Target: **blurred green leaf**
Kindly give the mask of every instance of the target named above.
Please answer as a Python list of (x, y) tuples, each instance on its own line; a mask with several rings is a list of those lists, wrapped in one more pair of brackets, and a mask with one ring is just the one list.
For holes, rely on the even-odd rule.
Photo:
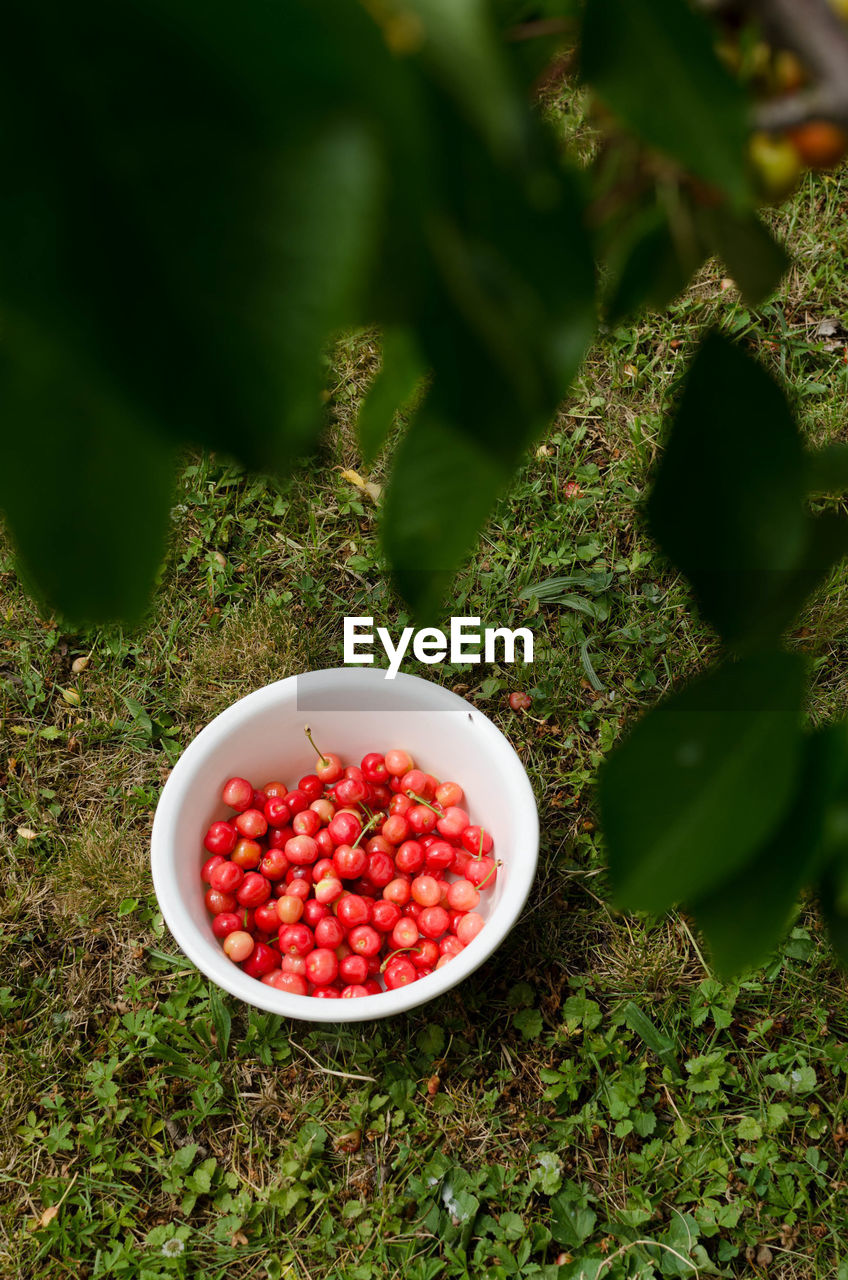
[(382, 364), (361, 405), (357, 419), (357, 431), (363, 460), (367, 465), (372, 463), (389, 436), (396, 414), (405, 407), (415, 394), (426, 371), (411, 335), (405, 328), (390, 328), (384, 333), (382, 341)]
[(691, 903), (691, 911), (708, 942), (714, 967), (722, 976), (731, 976), (764, 961), (788, 927), (796, 911), (801, 887), (818, 879), (821, 864), (826, 813), (836, 785), (844, 784), (848, 765), (848, 744), (844, 727), (832, 726), (805, 739), (803, 761), (791, 807), (777, 829), (769, 836), (755, 858), (737, 874), (722, 882), (709, 894)]
[(749, 128), (745, 93), (716, 56), (711, 26), (683, 0), (587, 0), (584, 17), (581, 54), (581, 73), (609, 108), (649, 144), (673, 156), (685, 169), (723, 190), (735, 205), (744, 205), (750, 197), (746, 152)]
[(650, 710), (606, 760), (599, 774), (599, 796), (614, 894), (621, 907), (660, 912), (681, 901), (696, 901), (740, 868), (749, 864), (783, 815), (793, 793), (801, 756), (800, 712), (803, 666), (799, 657), (776, 650), (715, 668)]
[(800, 602), (792, 586), (796, 572), (803, 566), (809, 531), (803, 509), (803, 454), (799, 432), (782, 392), (761, 366), (724, 338), (712, 333), (705, 340), (692, 363), (648, 504), (651, 530), (665, 552), (691, 581), (702, 613), (730, 643), (779, 635)]
[(640, 222), (628, 245), (607, 302), (607, 320), (612, 325), (641, 309), (662, 310), (686, 287), (692, 275), (704, 261), (707, 252), (697, 237), (681, 235), (675, 238), (666, 216), (660, 211), (652, 211), (649, 218)]
[(469, 551), (493, 504), (508, 482), (510, 472), (482, 447), (433, 414), (430, 404), (426, 404), (415, 418), (397, 450), (385, 496), (382, 528), (383, 542), (398, 588), (405, 599), (413, 603), (420, 620), (433, 620), (463, 556)]
[(816, 450), (810, 451), (805, 455), (806, 489), (811, 494), (840, 494), (848, 491), (848, 444), (835, 443)]
[(427, 400), (397, 449), (382, 520), (384, 545), (398, 587), (420, 618), (433, 618), (449, 584), (528, 446), (547, 425), (583, 354), (594, 327), (594, 275), (580, 192), (574, 178), (550, 172), (528, 189), (521, 176), (501, 169), (458, 130), (453, 142), (455, 153), (443, 161), (461, 168), (464, 181), (453, 192), (474, 192), (474, 199), (459, 198), (453, 218), (439, 217), (432, 228), (432, 295), (417, 331), (423, 355), (435, 372)]
[(699, 223), (702, 234), (711, 251), (722, 259), (748, 305), (757, 306), (775, 290), (790, 264), (789, 256), (783, 246), (775, 240), (758, 215), (752, 212), (738, 213), (723, 205), (699, 208)]
[[(498, 153), (515, 152), (522, 143), (523, 115), (511, 86), (504, 56), (491, 19), (490, 8), (483, 0), (403, 0), (403, 4), (389, 4), (383, 27), (391, 41), (392, 32), (408, 42), (406, 53), (417, 53), (448, 92), (452, 95)], [(416, 31), (415, 20), (421, 25)]]
[[(352, 111), (329, 117), (325, 108), (295, 130), (282, 108), (273, 120), (243, 75), (237, 34), (229, 63), (219, 44), (213, 60), (201, 10), (189, 5), (176, 24), (153, 3), (117, 8), (88, 0), (73, 11), (48, 3), (50, 19), (17, 5), (0, 78), (0, 106), (17, 127), (3, 132), (0, 159), (15, 192), (0, 213), (0, 297), (92, 373), (108, 370), (115, 388), (166, 436), (221, 447), (255, 465), (280, 464), (312, 445), (321, 422), (321, 346), (331, 328), (351, 322), (377, 230), (378, 164), (371, 129)], [(312, 23), (296, 4), (285, 29), (269, 17), (267, 38), (277, 37), (278, 75), (285, 81), (290, 54), (284, 36)], [(151, 94), (150, 67), (156, 66), (156, 92)]]
[(20, 571), (32, 591), (49, 608), (76, 622), (103, 622), (114, 619), (138, 620), (148, 602), (164, 552), (173, 482), (174, 455), (138, 413), (134, 413), (102, 370), (93, 370), (7, 310), (0, 347), (0, 415), (5, 425), (0, 497), (18, 553)]

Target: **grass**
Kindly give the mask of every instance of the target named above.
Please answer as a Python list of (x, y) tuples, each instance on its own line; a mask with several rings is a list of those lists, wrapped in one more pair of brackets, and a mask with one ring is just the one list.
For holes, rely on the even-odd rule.
[[(69, 634), (34, 610), (3, 553), (0, 637), (4, 747), (0, 765), (0, 820), (7, 848), (0, 923), (1, 1274), (5, 1277), (259, 1277), (434, 1280), (442, 1278), (767, 1275), (788, 1280), (847, 1276), (848, 1016), (844, 975), (835, 966), (810, 907), (764, 968), (733, 983), (718, 983), (688, 920), (622, 917), (608, 906), (590, 791), (595, 768), (628, 719), (715, 653), (715, 640), (693, 617), (684, 587), (657, 558), (640, 525), (639, 507), (677, 380), (700, 333), (712, 322), (743, 337), (785, 376), (811, 443), (844, 438), (845, 348), (816, 338), (818, 322), (848, 313), (845, 175), (807, 181), (783, 219), (796, 261), (779, 295), (751, 314), (712, 263), (670, 311), (605, 333), (588, 357), (567, 404), (488, 526), (475, 559), (457, 579), (451, 610), (503, 626), (532, 625), (537, 645), (533, 668), (455, 666), (421, 669), (472, 699), (505, 730), (524, 760), (539, 799), (543, 833), (539, 879), (521, 923), (494, 958), (457, 991), (399, 1020), (351, 1029), (282, 1024), (220, 995), (175, 951), (153, 897), (147, 861), (151, 817), (167, 771), (196, 730), (236, 697), (265, 682), (309, 668), (341, 664), (342, 617), (367, 613), (394, 631), (407, 621), (382, 572), (374, 502), (342, 474), (361, 467), (351, 422), (379, 357), (374, 334), (340, 340), (332, 357), (329, 433), (324, 450), (287, 486), (246, 475), (222, 458), (188, 458), (179, 482), (169, 558), (148, 623), (135, 633)], [(819, 592), (792, 638), (813, 660), (812, 718), (844, 714), (846, 702), (846, 576), (840, 572)], [(530, 715), (510, 713), (505, 695), (519, 685), (534, 696)], [(557, 603), (544, 584), (562, 575), (577, 578)], [(370, 475), (381, 483), (389, 456)]]

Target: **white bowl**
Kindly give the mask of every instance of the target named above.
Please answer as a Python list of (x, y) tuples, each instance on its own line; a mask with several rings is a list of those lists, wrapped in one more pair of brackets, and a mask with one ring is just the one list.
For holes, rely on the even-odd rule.
[[(535, 799), (525, 771), (514, 749), (496, 726), (471, 704), (437, 684), (403, 673), (388, 681), (381, 670), (343, 668), (317, 671), (276, 682), (237, 701), (202, 730), (182, 754), (165, 784), (153, 822), (151, 857), (154, 888), (164, 919), (181, 950), (211, 981), (245, 1002), (289, 1018), (332, 1023), (361, 1021), (397, 1014), (436, 998), (462, 981), (496, 950), (516, 922), (529, 894), (537, 863), (539, 828)], [(244, 776), (260, 786), (273, 778), (291, 784), (314, 769), (315, 755), (302, 730), (308, 724), (320, 749), (339, 753), (345, 762), (358, 764), (365, 752), (403, 748), (410, 752), (419, 768), (462, 785), (472, 820), (484, 826), (494, 836), (494, 855), (502, 861), (493, 890), (483, 892), (479, 911), (487, 918), (484, 929), (451, 963), (404, 987), (363, 998), (321, 1000), (280, 991), (248, 976), (225, 955), (211, 928), (199, 872), (208, 855), (201, 841), (211, 822), (231, 815), (219, 799), (224, 782), (231, 776)]]

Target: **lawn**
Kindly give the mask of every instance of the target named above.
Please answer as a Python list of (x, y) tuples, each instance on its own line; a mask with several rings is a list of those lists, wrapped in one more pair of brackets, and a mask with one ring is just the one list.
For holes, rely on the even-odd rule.
[[(641, 527), (640, 504), (685, 357), (709, 323), (737, 336), (786, 378), (811, 442), (843, 439), (848, 372), (848, 176), (807, 178), (778, 221), (796, 259), (778, 295), (752, 314), (714, 262), (670, 310), (602, 334), (547, 437), (538, 445), (456, 584), (451, 609), (494, 626), (532, 626), (537, 640), (533, 667), (450, 666), (419, 669), (469, 698), (503, 728), (524, 761), (537, 795), (543, 829), (539, 876), (521, 922), (495, 957), (451, 995), (398, 1019), (346, 1029), (281, 1022), (216, 992), (175, 949), (153, 897), (147, 857), (152, 815), (169, 768), (199, 728), (234, 699), (271, 680), (312, 668), (341, 665), (343, 616), (368, 614), (395, 632), (407, 620), (382, 571), (375, 500), (344, 473), (362, 470), (352, 422), (379, 359), (378, 334), (358, 332), (339, 341), (327, 358), (328, 429), (324, 449), (287, 485), (248, 475), (223, 458), (186, 457), (176, 497), (169, 557), (149, 618), (139, 630), (70, 633), (32, 606), (2, 548), (0, 817), (6, 854), (2, 901), (0, 1275), (21, 1278), (178, 1277), (340, 1280), (531, 1277), (743, 1276), (848, 1278), (848, 995), (812, 903), (762, 970), (720, 983), (691, 920), (621, 916), (607, 904), (603, 851), (593, 813), (592, 774), (626, 722), (715, 652), (717, 642), (692, 613), (683, 586), (659, 559)], [(809, 712), (814, 721), (846, 712), (848, 575), (838, 573), (819, 594), (791, 637), (816, 672)], [(518, 687), (533, 695), (529, 714), (511, 712), (506, 695)], [(379, 484), (392, 459), (390, 448), (368, 478)]]

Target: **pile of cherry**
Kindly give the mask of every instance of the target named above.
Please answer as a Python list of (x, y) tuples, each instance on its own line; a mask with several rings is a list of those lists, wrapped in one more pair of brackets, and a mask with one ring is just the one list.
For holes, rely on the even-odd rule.
[(367, 754), (358, 766), (344, 766), (337, 754), (319, 754), (314, 773), (301, 778), (294, 789), (274, 781), (257, 790), (246, 778), (230, 778), (220, 797), (236, 814), (231, 820), (213, 822), (203, 842), (210, 855), (201, 872), (215, 936), (222, 940), (224, 952), (249, 975), (279, 990), (322, 998), (353, 998), (402, 987), (444, 966), (481, 932), (485, 920), (475, 909), (498, 875), (491, 835), (472, 821), (463, 806), (464, 794), (457, 782), (443, 782), (417, 768), (406, 750)]

